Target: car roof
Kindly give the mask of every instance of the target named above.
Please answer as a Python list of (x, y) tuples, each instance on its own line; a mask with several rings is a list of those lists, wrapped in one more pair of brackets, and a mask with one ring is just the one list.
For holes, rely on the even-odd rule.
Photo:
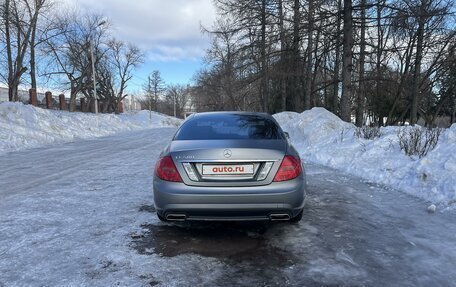
[(241, 111), (240, 111), (216, 111), (212, 112), (206, 112), (196, 113), (192, 115), (192, 118), (199, 117), (211, 116), (216, 115), (222, 115), (220, 116), (227, 115), (247, 115), (260, 116), (269, 118), (272, 117), (270, 114), (262, 112)]

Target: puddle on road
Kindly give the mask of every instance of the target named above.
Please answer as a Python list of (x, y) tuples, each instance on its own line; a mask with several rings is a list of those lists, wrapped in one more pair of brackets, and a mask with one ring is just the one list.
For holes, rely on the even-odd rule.
[[(131, 235), (131, 242), (130, 247), (140, 254), (147, 255), (158, 255), (164, 258), (171, 258), (181, 255), (197, 255), (209, 258), (213, 258), (225, 264), (223, 270), (211, 284), (222, 286), (236, 286), (240, 285), (261, 286), (281, 286), (289, 280), (289, 270), (293, 270), (294, 266), (303, 260), (291, 252), (280, 248), (275, 243), (280, 242), (283, 235), (283, 225), (288, 223), (254, 222), (174, 222), (176, 223), (145, 224), (141, 225), (142, 231)], [(138, 209), (143, 212), (156, 213), (155, 208), (151, 205), (142, 205)]]
[[(132, 246), (139, 254), (158, 254), (165, 257), (173, 257), (184, 254), (195, 254), (207, 257), (212, 257), (227, 262), (240, 262), (260, 264), (263, 262), (279, 266), (285, 266), (292, 265), (295, 261), (292, 255), (285, 251), (270, 244), (264, 233), (282, 223), (260, 222), (184, 222), (182, 223), (172, 223), (160, 225), (144, 224), (140, 226), (145, 230), (140, 234), (134, 234), (131, 236), (132, 240)], [(154, 213), (156, 212), (154, 205), (141, 205), (138, 211)], [(270, 232), (270, 236), (279, 236), (274, 232)]]
[(252, 263), (262, 265), (262, 263), (278, 267), (282, 267), (294, 264), (294, 257), (285, 251), (273, 246), (269, 244), (268, 240), (264, 235), (269, 228), (273, 228), (274, 224), (268, 223), (201, 223), (185, 222), (185, 223), (162, 225), (145, 224), (141, 226), (146, 231), (140, 236), (136, 235), (132, 237), (132, 247), (137, 250), (140, 254), (157, 254), (167, 257), (172, 257), (184, 254), (195, 254), (207, 257), (212, 257), (228, 263)]

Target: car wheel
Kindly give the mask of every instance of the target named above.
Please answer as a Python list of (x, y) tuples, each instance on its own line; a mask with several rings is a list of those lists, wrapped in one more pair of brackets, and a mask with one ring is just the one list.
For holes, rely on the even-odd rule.
[(168, 220), (162, 216), (158, 213), (157, 212), (157, 216), (160, 221), (165, 222)]
[(303, 215), (303, 210), (301, 210), (298, 215), (290, 219), (290, 222), (294, 223), (298, 222), (302, 219)]

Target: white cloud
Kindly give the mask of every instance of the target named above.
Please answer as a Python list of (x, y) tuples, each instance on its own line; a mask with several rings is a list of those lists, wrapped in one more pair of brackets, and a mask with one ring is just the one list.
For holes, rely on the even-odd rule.
[(163, 62), (178, 61), (182, 59), (193, 60), (201, 59), (204, 55), (204, 49), (203, 49), (197, 45), (189, 45), (186, 47), (174, 45), (156, 45), (153, 49), (149, 50), (147, 54), (147, 58), (152, 61), (157, 62)]
[(75, 6), (87, 10), (105, 14), (112, 23), (115, 36), (119, 38), (136, 44), (146, 52), (150, 60), (159, 61), (168, 61), (185, 60), (199, 58), (204, 54), (204, 50), (208, 44), (208, 38), (202, 35), (200, 31), (200, 24), (207, 27), (211, 26), (215, 19), (215, 9), (211, 0), (96, 0), (63, 0), (68, 5)]

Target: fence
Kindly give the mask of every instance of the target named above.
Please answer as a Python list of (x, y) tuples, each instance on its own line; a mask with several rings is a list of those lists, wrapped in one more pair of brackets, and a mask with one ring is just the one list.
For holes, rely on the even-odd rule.
[[(37, 93), (35, 89), (30, 89), (27, 96), (27, 92), (22, 90), (18, 91), (19, 95), (19, 100), (24, 103), (33, 105), (41, 108), (59, 110), (69, 110), (70, 106), (70, 100), (66, 98), (64, 94), (59, 94), (58, 96), (54, 96), (50, 90), (43, 94), (41, 93)], [(85, 98), (78, 98), (75, 103), (75, 107), (74, 111), (87, 112), (94, 112), (94, 100), (88, 100)], [(0, 88), (0, 101), (8, 101), (8, 90), (4, 88)], [(98, 100), (98, 112), (106, 111), (106, 104)], [(117, 108), (117, 112), (122, 113), (124, 112), (124, 103), (120, 102)], [(132, 105), (131, 98), (128, 101), (127, 109), (136, 109), (137, 105)]]

